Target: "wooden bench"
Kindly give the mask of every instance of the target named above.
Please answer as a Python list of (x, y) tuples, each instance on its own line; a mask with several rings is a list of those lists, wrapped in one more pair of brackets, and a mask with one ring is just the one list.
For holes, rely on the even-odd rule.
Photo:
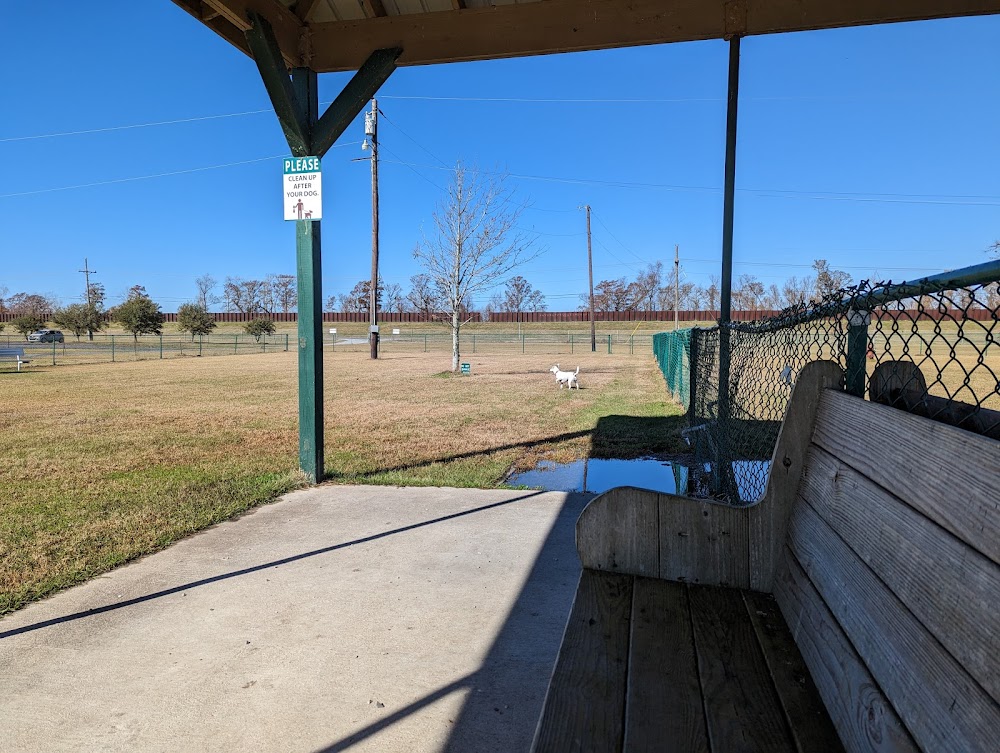
[(766, 494), (759, 504), (742, 508), (628, 488), (614, 489), (590, 502), (577, 523), (577, 548), (584, 569), (531, 750), (537, 753), (636, 751), (998, 751), (1000, 743), (1000, 442), (843, 393), (843, 372), (833, 363), (819, 362), (802, 370), (778, 439)]
[(20, 372), (22, 365), (31, 363), (30, 360), (24, 359), (24, 352), (23, 348), (2, 348), (0, 351), (0, 362), (5, 361), (16, 362), (17, 366), (17, 371)]

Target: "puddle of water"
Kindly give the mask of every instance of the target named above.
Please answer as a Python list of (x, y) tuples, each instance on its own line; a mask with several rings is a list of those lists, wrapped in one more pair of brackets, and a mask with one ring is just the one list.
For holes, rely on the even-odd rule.
[[(692, 474), (692, 467), (679, 462), (652, 458), (630, 460), (610, 459), (585, 459), (563, 464), (542, 460), (534, 469), (511, 476), (506, 483), (555, 491), (600, 493), (619, 486), (631, 486), (666, 493), (683, 495), (695, 492), (702, 484), (696, 476), (703, 477), (711, 473), (711, 465), (705, 464), (703, 473)], [(765, 461), (733, 461), (733, 472), (740, 495), (744, 500), (762, 495), (770, 464)]]

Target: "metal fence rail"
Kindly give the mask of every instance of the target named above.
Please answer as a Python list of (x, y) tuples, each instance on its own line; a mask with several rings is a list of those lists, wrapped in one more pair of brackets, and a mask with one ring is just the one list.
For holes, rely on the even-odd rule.
[(127, 362), (181, 358), (270, 353), (289, 350), (289, 335), (279, 334), (257, 338), (249, 335), (210, 335), (192, 338), (188, 335), (139, 336), (95, 334), (92, 341), (84, 337), (79, 340), (71, 336), (61, 343), (42, 343), (28, 342), (22, 337), (5, 333), (0, 335), (0, 348), (22, 348), (33, 366), (51, 366)]
[[(679, 344), (673, 345), (662, 368), (671, 391), (683, 395), (686, 385), (674, 386), (686, 377), (690, 428), (684, 432), (693, 450), (700, 493), (739, 504), (755, 502), (764, 492), (776, 437), (798, 372), (808, 363), (823, 359), (835, 361), (846, 371), (845, 391), (1000, 440), (1000, 285), (1000, 262), (994, 262), (901, 284), (867, 283), (839, 291), (816, 304), (793, 307), (758, 323), (733, 322), (721, 328), (691, 329), (688, 348), (678, 355)], [(888, 438), (859, 437), (859, 441), (893, 441)]]
[[(16, 333), (0, 332), (0, 348), (22, 348), (33, 366), (110, 363), (177, 358), (259, 354), (286, 351), (295, 345), (295, 335), (283, 333), (258, 338), (244, 334), (212, 334), (193, 338), (189, 335), (142, 336), (95, 334), (93, 340), (66, 335), (64, 343), (31, 343)], [(590, 353), (590, 333), (470, 333), (462, 334), (461, 347), (463, 357), (481, 354), (531, 354), (555, 356)], [(383, 353), (406, 352), (451, 352), (451, 334), (443, 329), (428, 332), (410, 332), (398, 335), (383, 334), (379, 345)], [(643, 355), (652, 351), (653, 335), (612, 332), (600, 334), (597, 339), (597, 353)], [(366, 335), (326, 334), (322, 347), (328, 352), (370, 352)]]

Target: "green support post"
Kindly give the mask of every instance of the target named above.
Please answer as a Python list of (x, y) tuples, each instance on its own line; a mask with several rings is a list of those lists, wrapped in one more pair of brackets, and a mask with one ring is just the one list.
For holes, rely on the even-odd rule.
[(234, 335), (234, 354), (238, 354), (238, 335)]
[(54, 339), (52, 342), (52, 365), (55, 366), (56, 364), (56, 343)]
[(868, 348), (868, 329), (870, 322), (870, 313), (866, 311), (850, 310), (848, 314), (847, 365), (845, 377), (846, 385), (846, 391), (850, 394), (860, 397), (864, 397), (867, 373), (866, 363)]
[(574, 353), (574, 339), (573, 334), (570, 334), (571, 353)]
[(608, 354), (612, 354), (612, 336), (610, 333), (608, 336)]
[(115, 336), (111, 334), (111, 346), (112, 362), (115, 362)]
[[(318, 482), (324, 477), (324, 427), (322, 322), (321, 221), (315, 220), (296, 220), (297, 302), (299, 413), (299, 455), (300, 467), (311, 481)], [(299, 117), (306, 121), (311, 132), (318, 119), (318, 95), (317, 74), (308, 68), (294, 68), (292, 74), (292, 81)]]
[(199, 357), (202, 356), (203, 352), (203, 335), (199, 335), (199, 348), (198, 353)]
[(634, 335), (630, 335), (630, 355), (634, 355)]
[[(320, 118), (316, 72), (308, 68), (293, 68), (290, 81), (286, 66), (270, 24), (252, 9), (248, 14), (250, 25), (246, 37), (266, 89), (293, 155), (322, 157), (367, 104), (380, 86), (395, 69), (395, 62), (403, 50), (397, 48), (376, 50), (368, 58)], [(321, 224), (319, 220), (296, 220), (296, 246), (298, 285), (298, 318), (299, 446), (300, 467), (311, 481), (320, 481), (324, 474), (323, 358), (321, 266)]]
[(428, 337), (426, 333), (424, 335), (424, 352), (426, 353), (428, 349)]
[(476, 337), (474, 333), (472, 336), (473, 350), (474, 355), (476, 352)]
[(159, 357), (161, 361), (163, 358), (163, 338), (162, 334), (160, 335), (159, 336)]
[(284, 351), (288, 353), (289, 347), (289, 337), (287, 333), (285, 333), (285, 344)]

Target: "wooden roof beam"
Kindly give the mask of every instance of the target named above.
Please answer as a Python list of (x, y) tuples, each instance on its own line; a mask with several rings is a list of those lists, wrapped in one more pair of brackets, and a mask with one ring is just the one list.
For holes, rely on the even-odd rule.
[[(203, 4), (212, 8), (220, 17), (207, 24), (245, 52), (251, 54), (244, 35), (251, 27), (250, 14), (255, 14), (265, 19), (272, 29), (282, 55), (288, 67), (296, 67), (302, 64), (302, 36), (308, 30), (295, 14), (276, 0), (203, 0)], [(224, 31), (220, 22), (224, 20), (232, 28)]]
[(361, 0), (362, 7), (368, 18), (385, 17), (387, 13), (382, 0)]
[(548, 0), (544, 1), (326, 23), (312, 25), (312, 67), (319, 72), (357, 70), (373, 48), (404, 47), (399, 66), (498, 58), (572, 51), (820, 29), (957, 16), (1000, 13), (1000, 0), (671, 0)]

